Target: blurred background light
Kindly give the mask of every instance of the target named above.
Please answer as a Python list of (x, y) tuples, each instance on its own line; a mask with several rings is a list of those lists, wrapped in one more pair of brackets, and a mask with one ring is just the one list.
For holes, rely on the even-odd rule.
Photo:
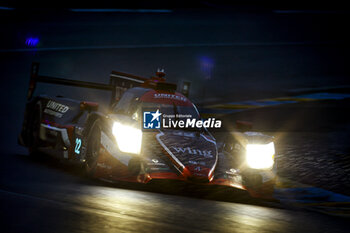
[(212, 71), (214, 66), (214, 62), (212, 58), (205, 56), (203, 56), (199, 58), (200, 62), (200, 68), (203, 74), (205, 79), (208, 80), (212, 78)]
[(26, 46), (31, 47), (35, 47), (37, 46), (39, 42), (39, 38), (34, 37), (30, 37), (26, 39), (25, 44)]
[(14, 10), (14, 8), (2, 6), (0, 6), (0, 10)]

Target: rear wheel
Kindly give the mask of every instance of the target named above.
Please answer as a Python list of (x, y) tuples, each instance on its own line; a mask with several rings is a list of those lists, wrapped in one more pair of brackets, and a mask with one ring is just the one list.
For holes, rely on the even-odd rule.
[(40, 132), (41, 116), (40, 107), (36, 105), (35, 109), (30, 126), (30, 130), (29, 147), (29, 155), (33, 157), (39, 157), (40, 155), (40, 151), (39, 153), (38, 148), (40, 144)]
[(101, 131), (101, 125), (99, 120), (96, 120), (93, 124), (89, 132), (87, 139), (87, 150), (86, 157), (85, 168), (87, 175), (93, 177), (95, 173), (99, 156), (100, 156), (100, 151)]

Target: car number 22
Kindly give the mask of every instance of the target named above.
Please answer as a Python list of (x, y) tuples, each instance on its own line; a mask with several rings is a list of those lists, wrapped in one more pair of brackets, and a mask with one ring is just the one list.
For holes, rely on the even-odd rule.
[(80, 138), (76, 138), (75, 145), (75, 152), (76, 154), (80, 154), (81, 144), (81, 139)]

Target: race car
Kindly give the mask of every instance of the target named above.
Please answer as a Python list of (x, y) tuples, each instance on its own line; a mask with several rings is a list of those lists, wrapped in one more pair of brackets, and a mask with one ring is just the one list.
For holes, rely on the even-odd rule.
[[(147, 184), (157, 180), (176, 180), (201, 185), (214, 185), (227, 186), (245, 190), (253, 197), (268, 198), (272, 197), (276, 175), (275, 149), (272, 137), (255, 132), (245, 131), (239, 131), (227, 133), (225, 142), (219, 144), (206, 127), (198, 128), (163, 128), (157, 125), (150, 130), (146, 130), (147, 126), (154, 126), (152, 122), (145, 125), (146, 113), (151, 115), (151, 122), (162, 116), (191, 116), (191, 119), (202, 120), (195, 105), (183, 94), (177, 91), (177, 85), (166, 82), (165, 74), (161, 69), (151, 79), (115, 71), (111, 72), (109, 84), (105, 84), (58, 78), (39, 75), (39, 63), (33, 63), (31, 73), (25, 114), (22, 128), (19, 138), (19, 143), (29, 149), (29, 153), (34, 156), (40, 153), (51, 155), (63, 160), (81, 164), (89, 176), (103, 180), (135, 182)], [(108, 111), (99, 110), (99, 103), (75, 100), (59, 96), (55, 97), (43, 95), (33, 96), (38, 82), (103, 90), (111, 92), (111, 98)]]

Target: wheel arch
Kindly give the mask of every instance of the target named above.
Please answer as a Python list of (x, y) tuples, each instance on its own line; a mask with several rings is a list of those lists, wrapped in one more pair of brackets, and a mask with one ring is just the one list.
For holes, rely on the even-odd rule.
[(96, 120), (101, 120), (101, 121), (103, 124), (106, 120), (106, 115), (100, 112), (90, 112), (88, 116), (85, 125), (84, 134), (83, 134), (85, 138), (87, 137), (90, 131), (93, 124)]

